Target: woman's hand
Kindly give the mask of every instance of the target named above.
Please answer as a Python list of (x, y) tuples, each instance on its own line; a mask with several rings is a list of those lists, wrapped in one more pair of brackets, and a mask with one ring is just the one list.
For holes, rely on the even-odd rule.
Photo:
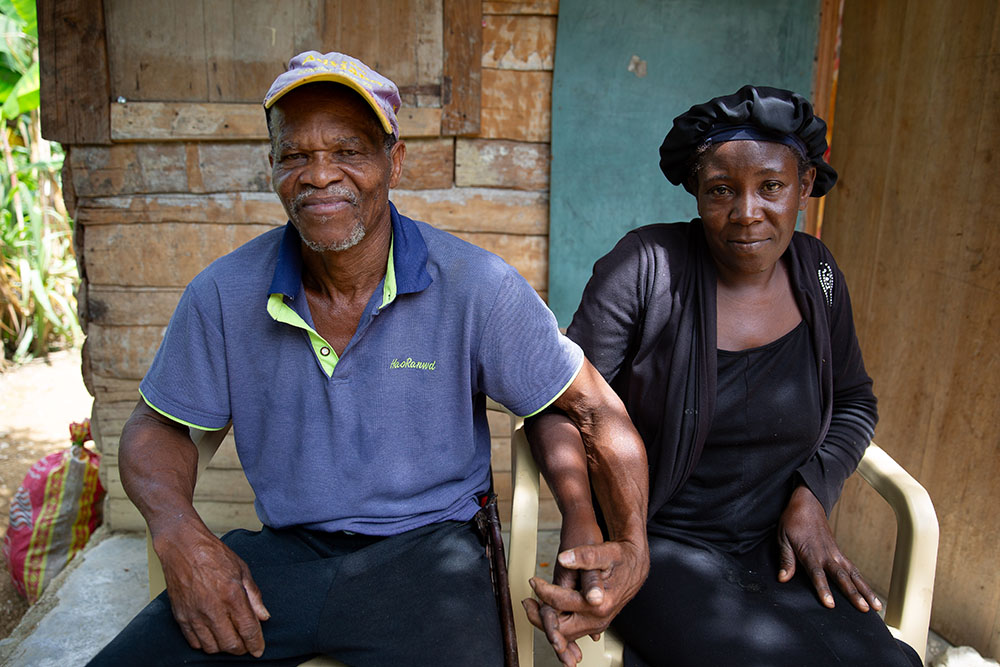
[(563, 665), (571, 667), (582, 659), (582, 652), (575, 640), (587, 634), (597, 640), (613, 618), (638, 589), (644, 578), (644, 547), (627, 541), (603, 541), (595, 522), (592, 530), (588, 530), (585, 523), (564, 520), (560, 549), (551, 585), (536, 576), (530, 582), (538, 600), (528, 599), (523, 601), (529, 620), (543, 631)]
[(842, 591), (860, 611), (867, 612), (871, 607), (879, 611), (882, 605), (855, 565), (843, 555), (836, 543), (822, 505), (805, 485), (800, 485), (795, 490), (778, 523), (779, 555), (781, 566), (778, 576), (779, 581), (783, 583), (790, 581), (794, 575), (797, 561), (805, 567), (824, 606), (834, 608), (834, 601), (828, 582), (828, 576), (834, 579)]

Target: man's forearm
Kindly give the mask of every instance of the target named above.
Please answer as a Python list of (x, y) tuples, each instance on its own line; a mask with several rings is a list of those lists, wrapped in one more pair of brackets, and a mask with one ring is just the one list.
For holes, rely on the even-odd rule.
[(120, 442), (119, 463), (123, 488), (145, 519), (154, 538), (164, 529), (179, 522), (194, 520), (199, 522), (192, 503), (197, 471), (198, 450), (184, 428), (169, 423), (141, 400), (124, 427)]
[(578, 378), (556, 404), (573, 422), (579, 431), (585, 452), (589, 479), (601, 508), (611, 540), (631, 541), (646, 548), (646, 517), (648, 501), (648, 466), (643, 443), (620, 399), (589, 363), (585, 362)]

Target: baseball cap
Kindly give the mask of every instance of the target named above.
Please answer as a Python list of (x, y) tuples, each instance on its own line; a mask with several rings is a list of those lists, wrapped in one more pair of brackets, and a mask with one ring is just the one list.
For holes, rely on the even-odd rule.
[(396, 115), (401, 103), (398, 88), (392, 81), (376, 72), (359, 60), (347, 55), (335, 52), (323, 54), (316, 51), (307, 51), (293, 57), (289, 62), (287, 70), (277, 77), (266, 94), (263, 104), (266, 109), (271, 108), (282, 96), (303, 85), (318, 82), (332, 82), (346, 85), (363, 97), (373, 109), (386, 133), (399, 137), (399, 129)]

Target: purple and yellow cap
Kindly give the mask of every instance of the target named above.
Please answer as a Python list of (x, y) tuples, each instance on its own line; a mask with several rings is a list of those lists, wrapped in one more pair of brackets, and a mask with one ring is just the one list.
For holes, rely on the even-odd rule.
[(373, 109), (386, 133), (399, 138), (399, 129), (396, 113), (402, 103), (397, 86), (390, 80), (376, 72), (359, 60), (341, 53), (333, 52), (322, 54), (316, 51), (307, 51), (293, 57), (289, 62), (287, 70), (275, 79), (265, 97), (263, 105), (268, 110), (285, 94), (303, 85), (318, 82), (332, 82), (346, 85), (364, 98)]

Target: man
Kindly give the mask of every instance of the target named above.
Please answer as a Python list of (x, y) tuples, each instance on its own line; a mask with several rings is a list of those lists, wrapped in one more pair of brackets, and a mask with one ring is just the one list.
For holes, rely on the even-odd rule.
[[(553, 317), (521, 277), (497, 257), (398, 213), (387, 197), (401, 175), (406, 148), (398, 138), (398, 92), (394, 84), (349, 56), (308, 52), (293, 58), (265, 97), (271, 146), (272, 182), (290, 220), (213, 263), (188, 285), (140, 391), (143, 396), (123, 432), (119, 457), (123, 486), (146, 519), (168, 586), (93, 662), (176, 664), (249, 654), (269, 664), (293, 664), (322, 652), (352, 664), (500, 665), (502, 652), (487, 563), (472, 519), (489, 484), (490, 441), (484, 410), (486, 394), (525, 416), (554, 403), (581, 425), (596, 470), (595, 481), (615, 541), (596, 546), (589, 517), (570, 526), (563, 546), (576, 547), (582, 584), (574, 592), (591, 607), (564, 609), (574, 620), (556, 642), (599, 631), (638, 588), (649, 566), (645, 548), (646, 466), (642, 445), (618, 399), (572, 343), (558, 333)], [(218, 540), (191, 506), (197, 455), (186, 428), (220, 429), (230, 422), (263, 528), (261, 532), (235, 531)]]

